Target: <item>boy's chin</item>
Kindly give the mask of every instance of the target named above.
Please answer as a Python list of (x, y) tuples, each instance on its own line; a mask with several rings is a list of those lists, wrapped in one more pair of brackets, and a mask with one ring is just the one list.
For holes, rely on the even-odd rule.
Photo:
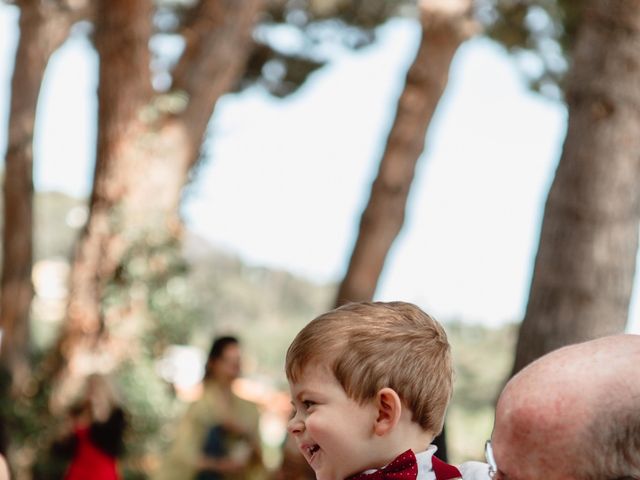
[(316, 480), (344, 480), (349, 476), (342, 476), (334, 471), (329, 471), (325, 469), (320, 468), (320, 469), (314, 471)]

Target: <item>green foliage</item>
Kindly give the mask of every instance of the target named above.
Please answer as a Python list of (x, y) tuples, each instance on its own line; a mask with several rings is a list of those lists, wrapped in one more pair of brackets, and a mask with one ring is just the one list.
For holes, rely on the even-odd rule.
[[(191, 334), (203, 315), (198, 302), (197, 294), (186, 286), (189, 268), (182, 255), (178, 240), (148, 233), (139, 236), (125, 255), (114, 277), (105, 289), (103, 307), (105, 311), (120, 309), (124, 306), (136, 309), (136, 314), (140, 315), (144, 333), (143, 346), (150, 352), (157, 352), (170, 343), (187, 343)], [(143, 309), (139, 306), (141, 299), (145, 301)]]
[[(52, 417), (49, 410), (48, 400), (50, 396), (49, 385), (41, 384), (34, 378), (24, 395), (17, 397), (9, 392), (10, 380), (8, 374), (3, 370), (0, 385), (0, 415), (8, 434), (8, 439), (10, 458), (22, 464), (32, 464), (33, 476), (34, 480), (61, 478), (67, 462), (50, 454), (50, 448), (58, 433), (61, 423), (61, 419)], [(42, 361), (42, 354), (36, 353), (31, 359), (34, 365)]]
[(244, 341), (247, 374), (279, 378), (278, 382), (284, 381), (282, 374), (285, 349), (301, 327), (328, 307), (334, 292), (334, 285), (317, 285), (286, 272), (246, 265), (238, 259), (213, 249), (198, 237), (189, 237), (185, 244), (185, 250), (190, 267), (189, 287), (199, 293), (202, 302), (201, 307), (207, 314), (199, 329), (192, 334), (192, 343), (207, 352), (211, 339), (216, 335), (228, 333), (237, 335)]
[[(45, 192), (34, 196), (34, 232), (46, 232), (46, 234), (34, 235), (34, 260), (38, 261), (46, 258), (59, 257), (70, 258), (73, 243), (78, 234), (80, 224), (86, 213), (86, 201), (74, 198), (58, 192)], [(4, 198), (0, 197), (0, 208), (2, 208)], [(0, 172), (0, 179), (4, 173)]]
[(156, 360), (167, 346), (174, 343), (188, 343), (193, 332), (197, 330), (203, 317), (197, 293), (187, 287), (189, 268), (183, 257), (178, 239), (147, 231), (138, 233), (133, 245), (126, 253), (112, 281), (106, 287), (102, 305), (106, 317), (121, 318), (111, 326), (111, 334), (130, 339), (127, 360), (121, 364), (116, 374), (128, 416), (130, 426), (126, 440), (127, 450), (123, 468), (126, 479), (145, 478), (148, 455), (166, 446), (166, 439), (161, 433), (180, 406), (170, 385), (159, 377), (156, 370)]
[(481, 325), (467, 325), (459, 323), (453, 323), (446, 326), (451, 339), (455, 364), (457, 389), (454, 403), (462, 408), (470, 410), (485, 406), (489, 406), (494, 403), (501, 388), (501, 383), (506, 379), (513, 360), (513, 351), (511, 347), (514, 343), (517, 327), (511, 324), (496, 330), (489, 329)]
[[(332, 60), (330, 52), (336, 48), (349, 49), (360, 49), (375, 42), (375, 28), (394, 16), (402, 13), (402, 8), (415, 4), (406, 0), (274, 0), (269, 3), (269, 7), (256, 31), (256, 46), (250, 58), (245, 75), (240, 86), (244, 87), (257, 83), (273, 95), (281, 97), (291, 94), (305, 82), (309, 75)], [(277, 33), (284, 31), (296, 41), (285, 44), (279, 42)]]
[[(375, 42), (375, 28), (396, 16), (416, 17), (416, 3), (403, 0), (273, 0), (268, 11), (256, 32), (256, 48), (242, 83), (242, 87), (258, 82), (274, 95), (283, 96), (294, 92), (313, 71), (331, 61), (327, 46), (341, 46), (348, 49), (358, 49)], [(488, 36), (504, 46), (512, 55), (534, 90), (555, 98), (562, 97), (563, 79), (571, 59), (571, 50), (584, 8), (584, 3), (570, 0), (479, 0), (473, 3), (477, 19), (483, 25)], [(297, 40), (284, 48), (272, 39), (271, 32), (284, 30)]]
[(471, 459), (483, 460), (483, 445), (490, 436), (492, 428), (495, 403), (511, 368), (518, 325), (508, 324), (498, 328), (491, 328), (480, 325), (473, 325), (460, 322), (450, 322), (445, 325), (452, 348), (455, 372), (454, 392), (447, 419), (447, 438), (450, 457), (454, 464)]
[[(407, 0), (268, 0), (266, 9), (255, 31), (253, 51), (247, 63), (245, 74), (236, 87), (235, 92), (257, 84), (275, 97), (284, 97), (295, 92), (313, 72), (330, 62), (336, 49), (356, 49), (364, 47), (375, 41), (375, 28), (394, 16), (415, 10), (415, 3)], [(192, 14), (193, 1), (173, 1), (163, 0), (156, 2), (158, 6), (155, 21), (158, 36), (168, 37), (175, 41)], [(166, 68), (166, 74), (175, 62), (176, 58), (165, 58), (165, 53), (157, 51), (159, 68)], [(288, 40), (282, 43), (282, 32)]]
[(487, 35), (503, 45), (512, 53), (528, 79), (533, 89), (557, 98), (562, 96), (563, 80), (571, 60), (571, 50), (584, 9), (584, 2), (577, 2), (570, 0), (483, 0), (478, 3), (477, 9), (478, 17), (485, 27)]
[(125, 402), (129, 423), (128, 433), (125, 442), (127, 447), (126, 456), (122, 464), (123, 473), (126, 479), (147, 478), (145, 473), (149, 468), (147, 460), (152, 452), (160, 451), (166, 448), (168, 437), (164, 432), (180, 408), (180, 405), (168, 384), (156, 375), (154, 357), (147, 352), (122, 365), (116, 373)]

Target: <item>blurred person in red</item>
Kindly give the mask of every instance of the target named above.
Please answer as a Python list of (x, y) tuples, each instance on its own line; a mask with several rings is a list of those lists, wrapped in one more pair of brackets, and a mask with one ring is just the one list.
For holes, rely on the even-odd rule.
[(88, 377), (83, 396), (70, 409), (70, 419), (66, 434), (53, 445), (53, 453), (59, 457), (70, 457), (71, 461), (63, 480), (121, 480), (116, 460), (124, 452), (124, 436), (126, 425), (125, 413), (118, 399), (114, 388), (106, 376), (96, 374)]

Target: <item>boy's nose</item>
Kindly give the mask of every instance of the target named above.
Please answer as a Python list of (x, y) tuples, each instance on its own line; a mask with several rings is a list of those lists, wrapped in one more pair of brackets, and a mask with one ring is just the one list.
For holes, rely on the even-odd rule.
[(304, 422), (297, 415), (292, 418), (289, 421), (287, 425), (287, 431), (292, 435), (296, 435), (302, 433), (304, 430)]

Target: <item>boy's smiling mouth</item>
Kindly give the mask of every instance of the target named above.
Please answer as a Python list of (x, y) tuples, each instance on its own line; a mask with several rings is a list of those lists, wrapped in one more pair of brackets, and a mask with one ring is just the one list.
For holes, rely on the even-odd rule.
[(301, 449), (309, 464), (311, 464), (313, 458), (316, 452), (318, 452), (320, 449), (319, 445), (315, 444), (311, 445), (305, 445), (301, 447)]

